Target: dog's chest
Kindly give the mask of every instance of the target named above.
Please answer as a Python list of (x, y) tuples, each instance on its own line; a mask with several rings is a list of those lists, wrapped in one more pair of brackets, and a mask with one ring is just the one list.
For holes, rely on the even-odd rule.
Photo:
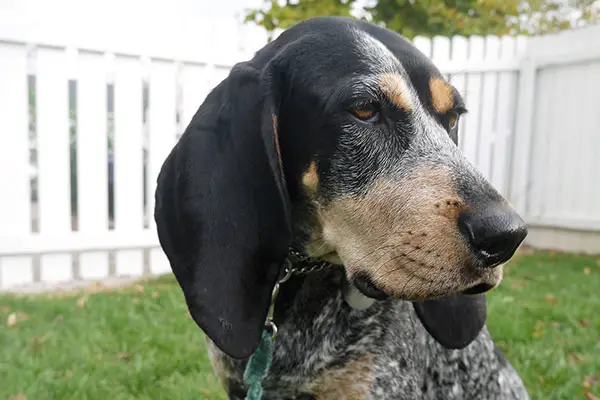
[[(410, 337), (394, 339), (400, 332), (391, 332), (391, 323), (410, 314), (408, 303), (398, 302), (399, 304), (379, 303), (364, 311), (351, 310), (339, 294), (332, 296), (299, 297), (287, 314), (276, 341), (272, 365), (263, 383), (265, 398), (272, 399), (312, 398), (319, 399), (367, 398), (381, 386), (387, 390), (395, 383), (386, 378), (382, 380), (382, 372), (389, 376), (396, 371), (398, 377), (403, 376), (402, 385), (417, 385), (417, 379), (411, 379), (406, 373), (406, 367), (414, 368), (423, 363), (413, 346), (406, 346), (406, 342), (415, 344), (415, 335), (408, 333)], [(209, 353), (215, 370), (234, 399), (237, 392), (242, 399), (245, 388), (243, 381), (244, 361), (233, 360), (218, 350), (213, 344), (209, 342)], [(405, 359), (412, 359), (410, 367)]]
[[(265, 400), (301, 399), (383, 399), (410, 398), (455, 400), (474, 397), (476, 393), (487, 393), (489, 399), (526, 399), (526, 394), (514, 370), (495, 355), (493, 342), (486, 328), (468, 348), (461, 350), (448, 350), (439, 345), (424, 329), (409, 302), (397, 301), (377, 302), (367, 310), (359, 311), (351, 309), (345, 302), (337, 286), (322, 278), (317, 282), (307, 281), (280, 323), (271, 367), (263, 385)], [(213, 367), (232, 399), (244, 399), (246, 390), (242, 375), (247, 362), (230, 358), (209, 342), (209, 353)]]

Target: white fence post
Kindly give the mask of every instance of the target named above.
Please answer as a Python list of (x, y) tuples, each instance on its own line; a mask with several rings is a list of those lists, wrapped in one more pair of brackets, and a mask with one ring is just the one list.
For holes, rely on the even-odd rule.
[[(143, 195), (143, 101), (142, 96), (143, 90), (141, 61), (139, 57), (129, 57), (117, 55), (115, 62), (115, 77), (114, 86), (115, 114), (114, 161), (115, 230), (116, 233), (125, 236), (139, 235), (142, 231), (144, 222)], [(139, 249), (117, 250), (115, 259), (116, 275), (121, 276), (138, 276), (144, 273), (144, 264), (143, 251)]]
[[(71, 234), (70, 183), (70, 155), (68, 95), (68, 82), (67, 78), (68, 62), (65, 48), (55, 48), (43, 47), (38, 49), (37, 56), (37, 119), (39, 186), (39, 212), (40, 234), (66, 236)], [(54, 282), (67, 281), (73, 278), (72, 267), (72, 256), (68, 253), (41, 255), (41, 281), (46, 282)]]
[[(477, 144), (476, 159), (476, 164), (478, 168), (488, 180), (491, 176), (492, 151), (496, 134), (494, 124), (497, 111), (496, 107), (498, 84), (498, 79), (497, 72), (483, 72), (483, 80), (481, 98), (481, 114), (478, 132), (479, 139)], [(492, 36), (485, 37), (485, 49), (484, 60), (491, 64), (499, 62), (499, 38)]]
[(527, 202), (530, 171), (529, 172), (530, 154), (530, 148), (532, 132), (532, 125), (534, 114), (535, 87), (536, 75), (536, 68), (534, 60), (530, 56), (525, 56), (520, 67), (519, 89), (518, 91), (516, 121), (515, 132), (513, 136), (512, 146), (511, 185), (509, 195), (509, 199), (517, 211), (527, 217)]
[[(505, 197), (508, 193), (508, 179), (507, 169), (509, 168), (510, 142), (514, 135), (514, 115), (516, 108), (517, 72), (512, 71), (499, 72), (497, 100), (496, 117), (494, 130), (495, 134), (493, 146), (493, 157), (491, 169), (490, 179), (492, 183)], [(501, 39), (500, 58), (503, 59), (516, 57), (516, 39), (508, 36)]]
[[(477, 151), (479, 138), (481, 133), (479, 130), (481, 115), (481, 102), (482, 74), (479, 72), (472, 72), (467, 74), (466, 98), (465, 100), (468, 106), (469, 112), (465, 117), (463, 138), (464, 142), (463, 151), (467, 159), (475, 165), (477, 164)], [(468, 61), (477, 64), (483, 60), (484, 50), (484, 43), (482, 38), (478, 36), (474, 36), (469, 39), (469, 46)]]
[[(459, 36), (452, 37), (452, 44), (451, 61), (458, 63), (466, 64), (468, 53), (468, 41), (465, 37)], [(466, 100), (467, 95), (466, 90), (466, 73), (462, 71), (451, 75), (450, 81), (464, 98)], [(465, 141), (465, 124), (462, 120), (459, 124), (458, 141), (460, 150), (464, 151)]]
[[(108, 227), (107, 124), (107, 75), (104, 54), (96, 53), (80, 52), (78, 58), (77, 89), (77, 209), (78, 231), (84, 234), (95, 234), (106, 235)], [(108, 256), (107, 252), (80, 253), (79, 262), (79, 272), (82, 279), (101, 279), (107, 277), (109, 273)]]
[[(176, 64), (172, 61), (167, 61), (152, 59), (149, 86), (149, 124), (150, 128), (148, 178), (147, 186), (148, 190), (148, 218), (150, 230), (155, 230), (154, 211), (154, 198), (157, 178), (164, 161), (174, 145), (177, 132), (176, 119)], [(150, 250), (150, 272), (155, 273), (165, 273), (170, 271), (169, 263), (162, 249), (158, 248)]]
[(182, 130), (185, 130), (187, 126), (203, 101), (206, 97), (211, 89), (210, 80), (210, 73), (211, 71), (207, 65), (188, 64), (184, 64), (182, 71), (181, 81), (182, 89)]
[(425, 37), (419, 36), (418, 36), (413, 39), (413, 43), (415, 47), (419, 50), (427, 57), (431, 57), (432, 55), (432, 43), (430, 39)]
[[(27, 49), (25, 45), (0, 43), (0, 121), (0, 194), (2, 206), (0, 208), (0, 242), (5, 237), (16, 235), (28, 235), (31, 231), (31, 207), (29, 181), (30, 166), (29, 160), (28, 122)], [(0, 258), (0, 288), (27, 284), (33, 282), (32, 258), (27, 256)]]

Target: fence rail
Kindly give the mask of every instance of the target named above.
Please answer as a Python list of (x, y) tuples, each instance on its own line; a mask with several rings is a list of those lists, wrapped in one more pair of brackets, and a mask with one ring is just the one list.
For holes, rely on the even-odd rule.
[[(156, 177), (162, 162), (210, 89), (226, 77), (233, 62), (248, 58), (252, 51), (222, 51), (229, 56), (211, 62), (190, 51), (170, 51), (167, 46), (152, 54), (84, 47), (74, 48), (61, 43), (36, 43), (0, 36), (0, 188), (0, 290), (36, 282), (61, 282), (76, 279), (100, 279), (110, 276), (132, 276), (169, 272), (168, 262), (158, 245), (152, 214)], [(600, 75), (600, 30), (594, 28), (542, 39), (484, 37), (416, 38), (413, 43), (432, 60), (465, 97), (470, 112), (461, 124), (459, 135), (461, 149), (501, 193), (505, 194), (533, 224), (600, 231), (600, 167), (597, 156), (600, 146), (600, 115), (594, 95), (600, 91), (594, 76)], [(563, 118), (555, 106), (563, 93), (568, 93), (570, 117)], [(570, 50), (569, 42), (577, 40), (579, 44)], [(569, 184), (569, 190), (561, 190), (559, 184)], [(585, 200), (575, 201), (575, 196), (584, 196)], [(264, 42), (249, 47), (257, 50)], [(564, 82), (575, 82), (575, 89)]]

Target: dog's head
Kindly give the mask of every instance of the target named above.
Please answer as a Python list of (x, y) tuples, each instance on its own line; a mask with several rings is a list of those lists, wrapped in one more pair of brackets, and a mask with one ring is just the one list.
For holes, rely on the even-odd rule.
[(460, 152), (456, 146), (459, 118), (466, 110), (461, 97), (424, 55), (396, 33), (367, 23), (341, 18), (315, 18), (296, 25), (258, 52), (251, 61), (236, 65), (228, 76), (208, 96), (164, 164), (158, 180), (155, 215), (160, 241), (181, 287), (193, 318), (212, 340), (229, 355), (241, 358), (250, 355), (257, 346), (272, 291), (290, 244), (303, 248), (310, 256), (345, 265), (348, 278), (368, 297), (392, 297), (413, 301), (419, 317), (433, 337), (450, 348), (464, 347), (478, 334), (485, 321), (485, 300), (482, 294), (502, 281), (502, 265), (512, 256), (526, 235), (524, 222)]

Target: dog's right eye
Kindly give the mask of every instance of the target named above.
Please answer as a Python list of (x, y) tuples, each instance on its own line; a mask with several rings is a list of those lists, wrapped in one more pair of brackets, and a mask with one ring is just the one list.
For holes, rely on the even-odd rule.
[(357, 118), (363, 121), (370, 122), (374, 122), (377, 118), (379, 113), (379, 109), (375, 103), (369, 102), (371, 103), (365, 103), (357, 106), (350, 109), (350, 112)]

